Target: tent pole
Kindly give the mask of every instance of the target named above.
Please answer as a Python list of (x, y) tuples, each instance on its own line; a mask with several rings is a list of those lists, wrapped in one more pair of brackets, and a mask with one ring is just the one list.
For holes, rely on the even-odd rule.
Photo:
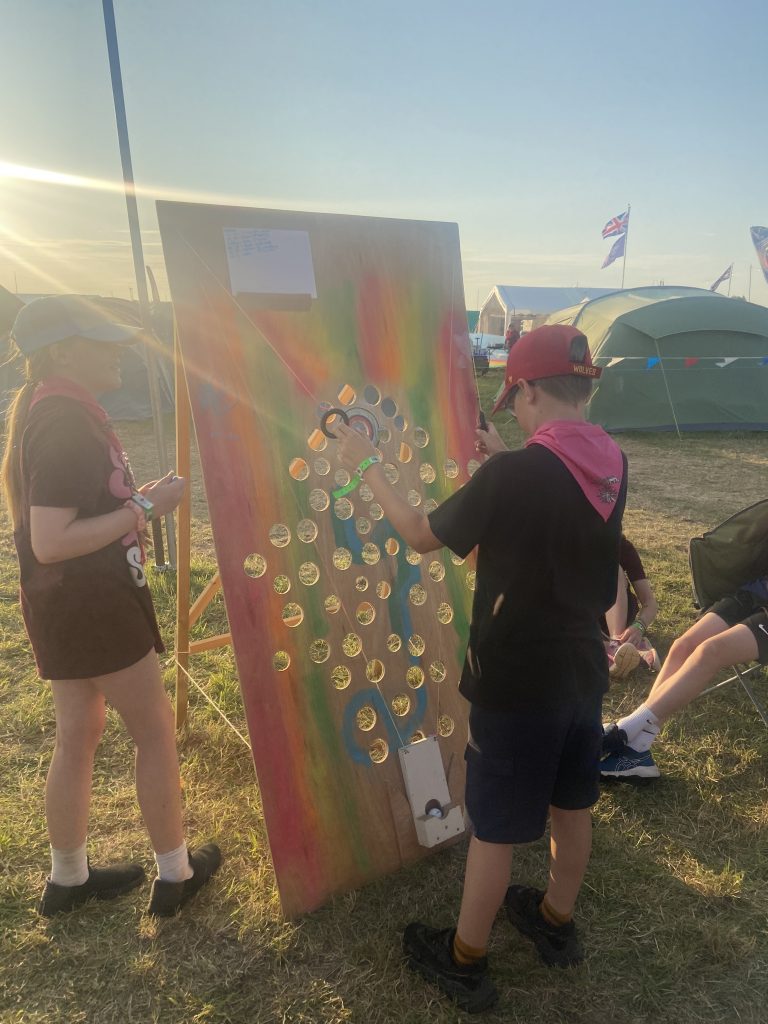
[[(113, 0), (102, 0), (114, 104), (134, 267), (141, 320), (144, 330), (148, 381), (159, 467), (161, 476), (165, 476), (168, 471), (168, 458), (160, 405), (151, 317), (133, 174), (119, 56)], [(175, 550), (175, 529), (172, 514), (165, 516), (166, 532), (171, 550)], [(162, 533), (160, 532), (160, 551), (155, 543), (155, 561), (158, 568), (165, 567), (162, 552)]]
[(654, 339), (667, 395), (671, 410), (677, 434), (679, 440), (682, 440), (682, 437), (672, 398), (662, 357), (659, 348), (658, 339)]

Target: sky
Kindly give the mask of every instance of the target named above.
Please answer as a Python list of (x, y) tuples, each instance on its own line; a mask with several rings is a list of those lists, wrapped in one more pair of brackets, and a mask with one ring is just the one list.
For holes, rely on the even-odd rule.
[[(622, 262), (600, 269), (611, 242), (600, 238), (604, 223), (631, 205), (625, 285), (684, 284), (707, 287), (733, 262), (732, 294), (750, 296), (768, 306), (768, 291), (749, 238), (749, 226), (768, 224), (768, 138), (763, 93), (768, 7), (764, 0), (582, 0), (473, 0), (217, 0), (114, 0), (145, 257), (168, 296), (153, 200), (162, 198), (458, 222), (467, 306), (476, 309), (495, 284), (620, 287)], [(0, 285), (22, 293), (68, 291), (123, 295), (135, 293), (101, 0), (0, 0), (4, 42), (0, 128)]]

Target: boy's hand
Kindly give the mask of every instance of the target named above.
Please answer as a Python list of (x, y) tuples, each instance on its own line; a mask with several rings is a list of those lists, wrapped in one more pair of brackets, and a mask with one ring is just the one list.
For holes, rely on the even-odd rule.
[(354, 472), (365, 459), (377, 454), (376, 449), (368, 438), (355, 429), (344, 424), (333, 424), (333, 432), (338, 436), (339, 452), (342, 463), (348, 471)]
[(485, 456), (486, 458), (499, 452), (508, 450), (506, 445), (498, 433), (494, 425), (489, 423), (487, 431), (480, 429), (476, 430), (476, 437), (475, 448), (477, 452)]

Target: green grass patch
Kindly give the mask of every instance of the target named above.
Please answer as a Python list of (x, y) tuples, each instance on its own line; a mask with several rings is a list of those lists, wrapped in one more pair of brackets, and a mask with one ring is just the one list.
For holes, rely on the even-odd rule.
[[(55, 732), (49, 691), (35, 677), (17, 606), (15, 561), (6, 522), (0, 540), (0, 639), (3, 669), (0, 711), (0, 1024), (227, 1024), (260, 1022), (381, 1024), (459, 1020), (461, 1015), (401, 965), (400, 934), (406, 922), (417, 917), (445, 925), (456, 919), (466, 847), (454, 847), (405, 872), (340, 897), (303, 921), (282, 921), (250, 753), (193, 688), (188, 725), (179, 740), (189, 831), (193, 841), (216, 837), (227, 857), (217, 881), (178, 919), (154, 924), (142, 915), (147, 889), (114, 904), (94, 905), (48, 923), (33, 911), (48, 865), (42, 790)], [(503, 999), (488, 1021), (584, 1024), (606, 1019), (636, 1024), (762, 1023), (768, 1003), (768, 859), (765, 854), (768, 735), (740, 690), (732, 686), (696, 702), (667, 726), (657, 751), (663, 779), (651, 789), (607, 787), (595, 811), (595, 850), (578, 911), (589, 960), (569, 973), (546, 970), (501, 917), (492, 936), (491, 958)], [(692, 620), (687, 539), (764, 494), (768, 456), (768, 436), (702, 435), (682, 439), (666, 434), (619, 437), (631, 464), (626, 530), (639, 549), (659, 596), (661, 612), (652, 634), (662, 652)], [(97, 758), (90, 843), (94, 861), (135, 856), (150, 867), (152, 856), (134, 799), (131, 743), (112, 714)], [(192, 658), (192, 672), (245, 732), (232, 651), (222, 650)], [(194, 466), (193, 587), (200, 591), (216, 565), (198, 466)], [(144, 424), (120, 429), (140, 479), (156, 476), (151, 430)], [(171, 575), (152, 576), (158, 612), (169, 647), (173, 638), (175, 581)], [(609, 715), (631, 708), (646, 692), (648, 678), (637, 675), (613, 687), (606, 704)], [(545, 849), (543, 842), (519, 850), (516, 877), (533, 884), (544, 883)], [(194, 635), (226, 629), (225, 608), (218, 597)], [(500, 370), (479, 380), (485, 409), (501, 380)], [(521, 442), (515, 423), (506, 421), (500, 431), (511, 445)]]

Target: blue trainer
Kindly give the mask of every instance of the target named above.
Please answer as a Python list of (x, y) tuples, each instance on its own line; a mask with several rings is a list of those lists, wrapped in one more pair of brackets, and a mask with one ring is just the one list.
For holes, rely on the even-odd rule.
[(606, 779), (648, 780), (657, 778), (661, 775), (654, 761), (650, 751), (639, 752), (626, 745), (620, 752), (610, 754), (601, 761), (600, 766), (601, 777)]

